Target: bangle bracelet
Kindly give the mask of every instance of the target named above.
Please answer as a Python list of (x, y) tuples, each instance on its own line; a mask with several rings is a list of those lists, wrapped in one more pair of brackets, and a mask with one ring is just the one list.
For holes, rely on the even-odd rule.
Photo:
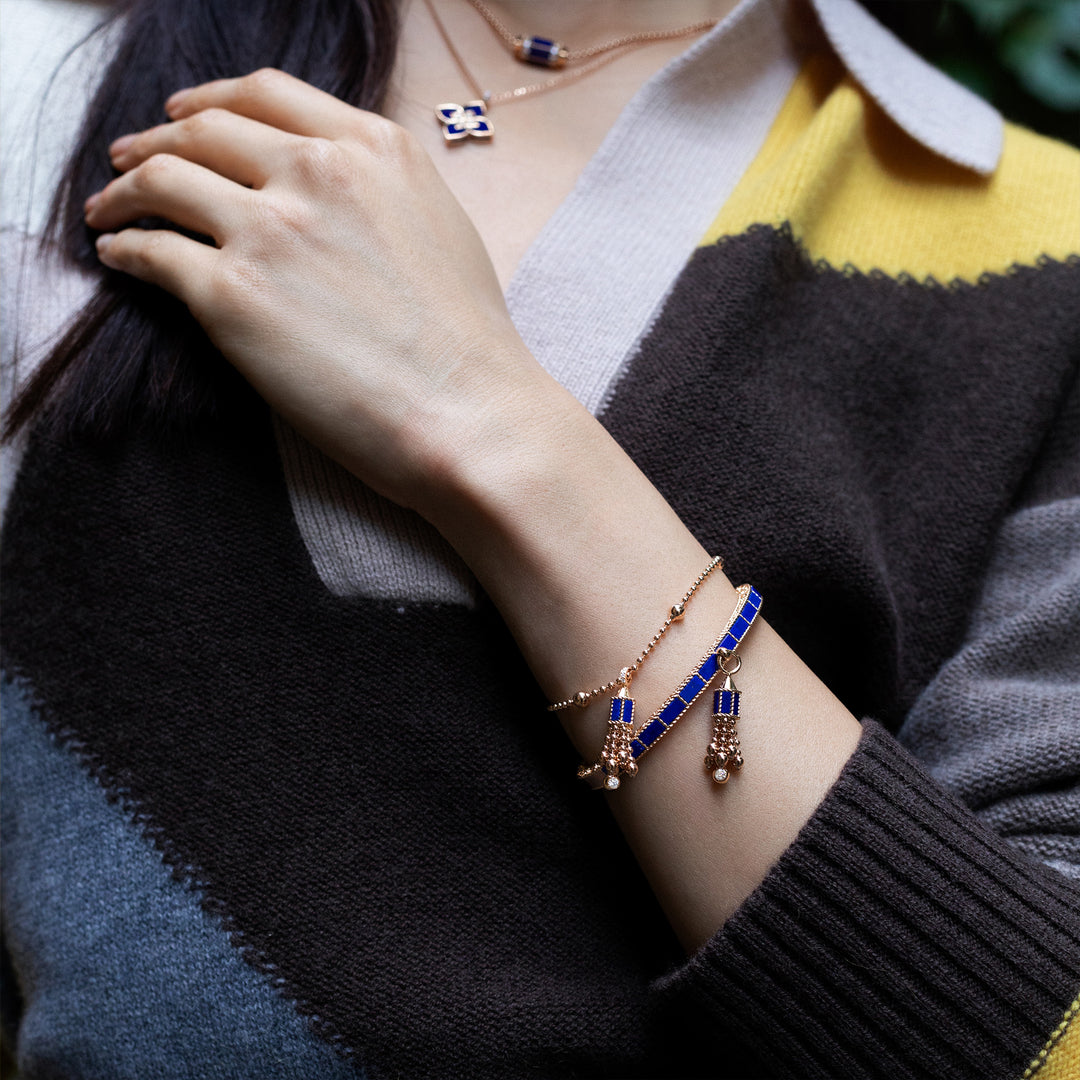
[(740, 585), (737, 590), (739, 600), (721, 635), (700, 663), (688, 676), (683, 683), (645, 723), (636, 734), (633, 729), (633, 703), (623, 686), (612, 700), (607, 734), (599, 762), (579, 767), (578, 776), (597, 789), (616, 790), (620, 785), (622, 775), (636, 776), (640, 758), (671, 730), (693, 702), (703, 693), (719, 673), (725, 676), (723, 688), (714, 693), (713, 737), (705, 756), (705, 765), (716, 784), (726, 783), (732, 768), (741, 768), (743, 762), (735, 725), (739, 712), (740, 693), (731, 679), (741, 666), (741, 659), (735, 652), (759, 613), (762, 605), (762, 595), (750, 585)]
[(714, 569), (722, 568), (723, 562), (721, 556), (715, 556), (679, 602), (673, 605), (664, 623), (632, 664), (622, 669), (616, 679), (592, 690), (580, 691), (571, 697), (547, 706), (547, 712), (555, 712), (574, 706), (586, 708), (593, 698), (604, 695), (618, 688), (625, 690), (628, 686), (633, 675), (673, 623), (682, 619), (685, 613), (685, 608), (699, 587)]

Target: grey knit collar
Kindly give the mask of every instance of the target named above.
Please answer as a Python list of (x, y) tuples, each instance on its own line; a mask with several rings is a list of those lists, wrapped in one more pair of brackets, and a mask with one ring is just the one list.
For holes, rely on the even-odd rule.
[(955, 82), (917, 55), (874, 19), (856, 0), (810, 0), (831, 45), (858, 83), (900, 127), (934, 153), (982, 175), (989, 175), (996, 167), (1003, 149), (1003, 124), (1000, 114), (974, 93)]

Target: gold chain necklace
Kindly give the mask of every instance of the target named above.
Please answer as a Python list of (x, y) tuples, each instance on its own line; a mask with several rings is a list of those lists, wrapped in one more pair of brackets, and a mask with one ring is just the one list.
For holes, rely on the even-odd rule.
[(534, 35), (518, 35), (511, 32), (482, 0), (468, 0), (471, 4), (520, 61), (558, 68), (632, 45), (644, 45), (689, 35), (710, 29), (716, 24), (715, 20), (702, 22), (668, 31), (661, 30), (636, 32), (618, 37), (606, 42), (580, 50), (568, 50), (560, 42)]
[(494, 128), (488, 113), (492, 106), (518, 100), (564, 86), (588, 75), (635, 48), (704, 32), (716, 25), (716, 21), (705, 21), (667, 31), (647, 31), (624, 35), (607, 42), (581, 50), (571, 51), (558, 42), (533, 35), (513, 35), (480, 0), (468, 0), (471, 4), (521, 61), (559, 68), (569, 63), (587, 61), (582, 66), (545, 80), (498, 92), (483, 89), (454, 45), (431, 0), (424, 0), (435, 26), (476, 99), (462, 104), (450, 102), (436, 106), (436, 115), (441, 124), (445, 142), (451, 144), (467, 139), (492, 140)]

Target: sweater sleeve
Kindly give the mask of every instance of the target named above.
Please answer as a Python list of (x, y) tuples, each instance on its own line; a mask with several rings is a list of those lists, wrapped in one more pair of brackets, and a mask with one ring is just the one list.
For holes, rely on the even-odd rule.
[(764, 1075), (835, 1080), (840, 1077), (1019, 1079), (1037, 1074), (1078, 1009), (1080, 986), (1080, 491), (1075, 437), (1062, 438), (1061, 429), (1080, 435), (1073, 398), (1021, 506), (1003, 524), (965, 643), (928, 685), (895, 738), (869, 719), (859, 746), (826, 799), (758, 889), (700, 952), (656, 987), (668, 1004), (740, 1035), (754, 1059), (768, 1064)]

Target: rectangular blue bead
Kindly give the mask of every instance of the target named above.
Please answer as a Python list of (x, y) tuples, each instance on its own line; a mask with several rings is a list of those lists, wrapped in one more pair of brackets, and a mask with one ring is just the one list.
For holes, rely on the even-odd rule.
[(694, 674), (679, 692), (679, 696), (689, 704), (705, 687), (705, 681), (698, 674)]
[(638, 737), (643, 744), (647, 747), (652, 745), (666, 730), (665, 725), (661, 723), (658, 719), (654, 719), (640, 732)]
[(532, 37), (522, 46), (522, 57), (530, 61), (548, 65), (552, 65), (558, 56), (558, 50), (557, 43), (549, 39), (538, 37)]
[(715, 690), (713, 698), (713, 715), (721, 713), (721, 691)]
[(623, 704), (621, 720), (625, 723), (632, 724), (633, 720), (634, 706), (634, 701), (630, 698), (623, 699)]
[(669, 725), (677, 720), (687, 706), (677, 696), (661, 710), (658, 716), (664, 725)]

